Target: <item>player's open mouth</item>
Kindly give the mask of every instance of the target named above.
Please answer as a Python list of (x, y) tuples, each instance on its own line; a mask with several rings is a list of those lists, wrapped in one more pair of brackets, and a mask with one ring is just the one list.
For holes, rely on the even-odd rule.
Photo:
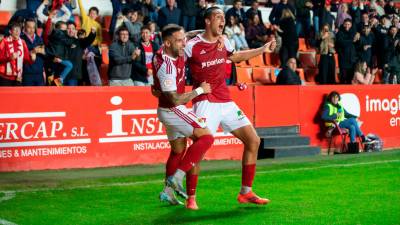
[(221, 24), (221, 26), (220, 24), (218, 28), (221, 30), (225, 29), (224, 28), (224, 25)]

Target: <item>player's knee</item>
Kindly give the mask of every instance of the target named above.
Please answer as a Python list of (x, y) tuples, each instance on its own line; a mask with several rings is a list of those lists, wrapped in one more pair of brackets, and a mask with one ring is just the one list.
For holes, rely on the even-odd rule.
[(245, 145), (253, 147), (256, 149), (258, 149), (259, 146), (261, 142), (260, 137), (258, 135), (254, 135), (248, 138), (247, 139), (244, 143)]
[(208, 135), (212, 135), (210, 130), (207, 128), (196, 128), (195, 130), (194, 128), (193, 135), (196, 138), (200, 138), (201, 136)]

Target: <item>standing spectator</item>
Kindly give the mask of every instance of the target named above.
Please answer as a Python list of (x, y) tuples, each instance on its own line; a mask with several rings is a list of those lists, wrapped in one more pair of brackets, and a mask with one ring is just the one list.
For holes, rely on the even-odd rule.
[(68, 36), (74, 41), (71, 47), (67, 49), (68, 59), (73, 63), (73, 68), (66, 80), (65, 85), (70, 86), (77, 86), (82, 79), (82, 70), (87, 70), (83, 66), (83, 60), (82, 56), (83, 56), (86, 48), (90, 46), (95, 39), (96, 35), (96, 30), (94, 27), (86, 38), (86, 34), (79, 37), (77, 32), (75, 23), (71, 21), (72, 22), (68, 22), (67, 28)]
[(296, 30), (298, 37), (303, 36), (306, 40), (307, 45), (309, 42), (311, 27), (311, 19), (310, 21), (311, 14), (310, 12), (313, 6), (311, 0), (296, 0), (295, 4), (296, 8)]
[(158, 21), (158, 14), (160, 9), (166, 6), (166, 1), (164, 0), (153, 0), (153, 4), (155, 7), (155, 12), (151, 14), (151, 17), (152, 21)]
[(42, 3), (42, 0), (26, 0), (26, 8), (31, 11), (31, 12), (36, 13), (36, 12), (38, 8)]
[[(261, 11), (257, 8), (259, 8), (259, 4), (258, 0), (255, 0), (251, 1), (251, 6), (246, 12), (246, 20), (248, 21), (250, 18), (252, 14), (257, 14), (259, 18), (260, 22), (260, 23), (264, 25), (264, 22), (263, 21)], [(227, 16), (226, 18), (228, 18)]]
[(36, 51), (36, 61), (32, 64), (24, 64), (22, 78), (22, 86), (45, 86), (44, 71), (44, 44), (42, 38), (36, 34), (36, 23), (34, 19), (29, 19), (25, 21), (24, 31), (21, 35), (21, 39), (25, 41), (29, 51)]
[(394, 1), (393, 0), (389, 0), (384, 7), (385, 14), (388, 15), (392, 15), (397, 14), (398, 10), (396, 8), (394, 4)]
[(378, 68), (383, 69), (384, 63), (385, 48), (382, 48), (382, 45), (378, 44), (380, 43), (384, 43), (388, 33), (389, 29), (390, 28), (386, 26), (387, 21), (387, 17), (386, 16), (382, 16), (380, 19), (379, 23), (374, 29), (374, 35), (376, 39), (376, 45), (374, 49), (376, 49), (376, 53), (377, 63)]
[(373, 84), (373, 83), (375, 76), (376, 71), (377, 73), (377, 68), (373, 70), (372, 74), (369, 67), (368, 69), (367, 63), (364, 61), (360, 61), (356, 64), (355, 69), (355, 73), (352, 82), (353, 86), (355, 84), (362, 84), (366, 85)]
[(370, 24), (368, 12), (363, 12), (361, 16), (361, 20), (357, 25), (356, 23), (357, 27), (357, 32), (362, 32), (362, 31), (364, 28), (364, 26), (369, 26)]
[(178, 0), (177, 3), (178, 3), (178, 7), (181, 9), (182, 17), (182, 24), (185, 30), (186, 31), (190, 31), (195, 29), (196, 21), (195, 23), (196, 15), (196, 1), (194, 0)]
[(257, 48), (262, 46), (267, 42), (268, 36), (268, 31), (263, 24), (260, 24), (259, 18), (257, 14), (252, 14), (250, 17), (248, 29), (247, 27), (246, 31), (246, 39), (249, 47), (252, 48)]
[(336, 24), (336, 28), (340, 28), (343, 24), (346, 19), (352, 19), (351, 15), (349, 14), (348, 5), (346, 3), (342, 3), (339, 7), (338, 11), (335, 26)]
[(395, 15), (394, 15), (392, 19), (392, 26), (394, 26), (398, 28), (399, 30), (400, 28), (400, 21), (399, 16)]
[(28, 48), (24, 40), (20, 38), (21, 30), (21, 25), (18, 23), (14, 23), (10, 25), (10, 35), (2, 39), (0, 43), (0, 86), (16, 86), (20, 83), (22, 79), (23, 69), (23, 64), (26, 63), (32, 64), (36, 58), (35, 50), (29, 52)]
[(141, 14), (143, 17), (142, 21), (145, 25), (146, 24), (151, 20), (151, 13), (155, 12), (155, 7), (152, 2), (152, 0), (143, 0), (142, 2), (138, 2), (136, 8), (137, 6), (137, 10), (141, 12)]
[(207, 8), (207, 5), (206, 0), (199, 0), (196, 9), (197, 9), (196, 16), (196, 29), (205, 29), (204, 18), (204, 14)]
[(159, 46), (161, 46), (162, 41), (161, 40), (161, 36), (159, 32), (157, 30), (157, 26), (155, 22), (150, 21), (147, 25), (149, 27), (150, 31), (150, 41), (153, 42)]
[(318, 80), (320, 84), (335, 84), (336, 67), (335, 62), (334, 55), (335, 53), (334, 36), (333, 32), (331, 32), (328, 24), (323, 25), (323, 26), (321, 30), (320, 37), (320, 49), (319, 47), (320, 54), (319, 69)]
[[(225, 33), (233, 46), (234, 46), (236, 50), (248, 49), (249, 47), (245, 38), (245, 34), (240, 28), (237, 23), (237, 20), (235, 16), (230, 16), (230, 17), (226, 23), (225, 29)], [(249, 28), (250, 30), (250, 25)]]
[(143, 27), (143, 24), (141, 20), (140, 21), (141, 16), (141, 12), (139, 11), (134, 11), (131, 13), (129, 13), (127, 14), (131, 16), (128, 18), (124, 18), (124, 23), (128, 30), (130, 35), (130, 40), (134, 43), (138, 43), (140, 39), (141, 28)]
[(297, 67), (297, 63), (295, 58), (289, 58), (286, 63), (286, 64), (283, 68), (278, 74), (276, 84), (283, 85), (301, 85), (301, 80), (299, 76), (296, 72)]
[(282, 10), (282, 16), (279, 23), (278, 33), (281, 37), (282, 39), (282, 43), (279, 54), (281, 62), (286, 62), (290, 58), (296, 58), (297, 56), (297, 52), (299, 47), (299, 43), (298, 36), (296, 31), (295, 18), (290, 9), (286, 8)]
[[(67, 25), (64, 21), (60, 21), (56, 23), (55, 28), (52, 32), (49, 38), (49, 44), (47, 47), (47, 52), (53, 62), (62, 65), (63, 69), (59, 73), (59, 79), (55, 80), (57, 85), (63, 85), (68, 75), (73, 68), (73, 64), (67, 58), (67, 48), (70, 48), (73, 44), (73, 40), (68, 37), (67, 32)], [(59, 69), (54, 68), (57, 73)]]
[(371, 31), (371, 27), (368, 25), (364, 25), (361, 34), (359, 41), (356, 43), (358, 52), (358, 56), (360, 60), (366, 62), (368, 67), (371, 68), (373, 67), (372, 56), (372, 48), (374, 44), (375, 40), (375, 38), (372, 32)]
[[(52, 10), (55, 15), (51, 20), (53, 24), (55, 24), (59, 21), (67, 22), (70, 19), (71, 15), (71, 11), (63, 4), (60, 9), (60, 10), (64, 12), (64, 13), (61, 17), (59, 14), (57, 9)], [(43, 24), (45, 24), (49, 18), (49, 17), (44, 14), (44, 11), (47, 6), (49, 6), (49, 0), (44, 0), (40, 6), (37, 9), (36, 14), (37, 12), (38, 20)]]
[(382, 16), (385, 15), (385, 11), (383, 7), (382, 5), (381, 7), (380, 3), (378, 4), (376, 0), (371, 0), (370, 3), (370, 9), (375, 10), (375, 12), (376, 12), (378, 16)]
[(233, 3), (233, 7), (229, 9), (228, 10), (225, 15), (225, 18), (229, 18), (232, 15), (236, 16), (238, 20), (238, 24), (240, 24), (242, 30), (244, 30), (244, 26), (247, 26), (247, 20), (245, 12), (242, 6), (242, 0), (234, 0)]
[(388, 35), (385, 37), (384, 42), (384, 57), (383, 61), (384, 65), (384, 75), (383, 80), (385, 84), (392, 83), (395, 76), (398, 84), (400, 82), (399, 77), (400, 79), (400, 63), (399, 59), (400, 55), (399, 52), (400, 44), (399, 46), (400, 40), (400, 39), (398, 35), (398, 31), (397, 27), (393, 26), (391, 26)]
[(140, 50), (135, 50), (135, 47), (133, 43), (129, 41), (129, 32), (126, 27), (122, 26), (117, 30), (118, 36), (118, 40), (112, 43), (109, 50), (109, 57), (110, 61), (108, 74), (109, 76), (109, 86), (135, 86), (131, 78), (132, 62), (138, 58), (140, 54)]
[(352, 18), (353, 23), (355, 26), (361, 22), (361, 15), (363, 11), (363, 7), (362, 9), (359, 4), (359, 0), (353, 0), (351, 4), (351, 6), (349, 10), (349, 13)]
[(167, 0), (167, 5), (159, 10), (158, 15), (158, 23), (157, 23), (160, 29), (162, 30), (165, 25), (170, 24), (180, 24), (181, 13), (182, 13), (180, 9), (176, 7), (175, 6), (175, 0)]
[(96, 38), (94, 42), (92, 44), (93, 48), (92, 49), (97, 56), (101, 56), (98, 48), (102, 42), (102, 27), (100, 23), (97, 20), (99, 16), (99, 9), (96, 7), (91, 7), (89, 10), (89, 14), (87, 14), (82, 4), (82, 0), (77, 0), (78, 2), (81, 15), (82, 19), (82, 29), (84, 29), (88, 35), (89, 34), (90, 34), (93, 27), (96, 28)]
[(355, 32), (355, 29), (352, 28), (352, 23), (351, 19), (346, 19), (343, 24), (340, 28), (336, 36), (336, 47), (338, 54), (339, 65), (340, 73), (340, 84), (350, 84), (353, 78), (354, 72), (354, 65), (357, 60), (357, 55), (354, 43), (358, 41), (360, 37), (360, 34)]
[(282, 16), (282, 11), (285, 9), (289, 9), (294, 16), (295, 14), (295, 9), (292, 5), (288, 4), (288, 0), (280, 0), (282, 1), (278, 4), (274, 5), (271, 12), (269, 17), (269, 21), (274, 25), (278, 25), (280, 20)]
[(326, 1), (324, 0), (312, 0), (313, 8), (312, 7), (313, 13), (313, 25), (315, 37), (317, 38), (320, 32), (320, 26), (325, 24), (320, 22), (320, 18), (321, 18), (324, 7)]
[(152, 63), (155, 52), (159, 49), (158, 45), (150, 40), (151, 35), (149, 26), (145, 26), (141, 28), (141, 40), (139, 45), (139, 49), (141, 53), (139, 60), (135, 60), (133, 63), (132, 76), (131, 76), (135, 86), (149, 86), (154, 84), (153, 75), (153, 68)]
[(324, 7), (321, 12), (321, 17), (319, 18), (319, 22), (320, 26), (325, 26), (323, 25), (328, 24), (330, 28), (330, 32), (331, 31), (335, 30), (335, 17), (332, 15), (331, 10), (331, 4), (326, 3)]

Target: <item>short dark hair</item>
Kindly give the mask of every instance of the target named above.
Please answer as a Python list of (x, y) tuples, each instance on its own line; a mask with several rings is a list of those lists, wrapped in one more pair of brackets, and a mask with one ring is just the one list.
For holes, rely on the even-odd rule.
[(168, 38), (170, 37), (176, 32), (183, 30), (183, 27), (180, 26), (175, 24), (170, 24), (166, 25), (163, 29), (161, 33), (162, 35), (162, 40), (164, 41)]
[(352, 23), (352, 19), (348, 18), (346, 18), (343, 23), (343, 24), (347, 22), (348, 22)]
[(146, 25), (141, 27), (141, 31), (145, 30), (149, 30), (150, 32), (151, 28), (150, 30), (150, 25), (148, 24)]
[(338, 96), (340, 101), (341, 98), (340, 95), (337, 91), (333, 91), (330, 93), (329, 94), (327, 97), (327, 101), (329, 101), (330, 102), (332, 98), (333, 97)]
[(20, 27), (18, 28), (22, 29), (22, 27), (21, 23), (14, 21), (15, 22), (11, 22), (9, 26), (11, 30), (12, 29), (15, 27)]
[(233, 5), (234, 5), (239, 2), (242, 2), (242, 0), (235, 0), (233, 1)]
[(55, 28), (58, 29), (62, 26), (60, 25), (66, 25), (66, 22), (62, 21), (58, 21), (55, 25)]
[(120, 26), (117, 31), (118, 36), (122, 31), (127, 31), (129, 34), (129, 32), (128, 28), (124, 26)]
[(36, 25), (36, 20), (33, 18), (29, 18), (25, 20), (25, 24), (27, 24), (29, 22), (34, 22)]
[(71, 21), (68, 21), (67, 24), (67, 26), (72, 25), (74, 25), (75, 28), (76, 26), (75, 22)]
[(99, 9), (98, 8), (94, 6), (95, 7), (91, 7), (89, 10), (89, 14), (91, 10), (92, 12), (92, 10), (96, 11), (97, 14), (99, 14)]
[(218, 10), (222, 10), (222, 9), (216, 6), (212, 6), (212, 7), (206, 9), (205, 13), (204, 14), (204, 19), (210, 19), (212, 14), (214, 13), (214, 11)]

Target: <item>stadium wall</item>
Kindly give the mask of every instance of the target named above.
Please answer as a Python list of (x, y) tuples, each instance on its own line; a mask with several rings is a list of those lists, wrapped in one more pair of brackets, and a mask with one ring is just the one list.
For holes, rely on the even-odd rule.
[[(0, 114), (0, 171), (11, 171), (119, 166), (125, 165), (161, 163), (165, 161), (169, 153), (169, 147), (164, 130), (157, 118), (156, 111), (157, 99), (152, 97), (148, 87), (107, 87), (70, 87), (56, 88), (48, 87), (36, 88), (25, 87), (23, 88), (0, 88), (1, 103)], [(360, 118), (363, 123), (362, 128), (364, 132), (378, 134), (383, 140), (386, 148), (400, 147), (400, 94), (398, 86), (388, 85), (360, 86), (327, 86), (255, 86), (240, 92), (236, 87), (230, 87), (233, 98), (256, 127), (263, 127), (287, 125), (301, 125), (301, 134), (310, 136), (312, 144), (326, 147), (327, 141), (321, 135), (321, 123), (319, 113), (325, 95), (334, 90), (340, 91), (346, 109)], [(231, 159), (236, 160), (241, 158), (242, 146), (239, 140), (220, 131), (212, 148), (206, 155), (206, 159)]]

